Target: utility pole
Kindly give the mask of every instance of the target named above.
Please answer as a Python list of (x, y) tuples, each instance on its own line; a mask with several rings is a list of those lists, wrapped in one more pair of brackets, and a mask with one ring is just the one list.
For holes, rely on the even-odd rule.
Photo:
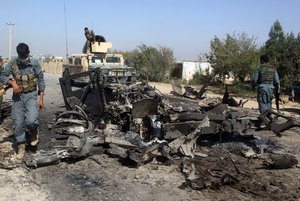
[(66, 10), (66, 5), (65, 0), (64, 1), (64, 16), (65, 26), (65, 30), (66, 44), (66, 57), (68, 57), (68, 38), (67, 29), (67, 25)]
[(10, 61), (11, 57), (11, 50), (12, 36), (11, 37), (12, 33), (12, 26), (14, 26), (14, 24), (10, 22), (6, 24), (9, 26), (9, 56), (8, 58)]

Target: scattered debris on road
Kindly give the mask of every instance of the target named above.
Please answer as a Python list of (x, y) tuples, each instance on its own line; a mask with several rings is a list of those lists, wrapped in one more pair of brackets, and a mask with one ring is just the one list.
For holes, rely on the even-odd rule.
[[(227, 88), (223, 98), (208, 98), (204, 96), (206, 85), (198, 92), (190, 87), (186, 87), (186, 92), (182, 93), (178, 91), (172, 95), (164, 95), (146, 82), (136, 82), (133, 72), (117, 69), (117, 73), (112, 71), (107, 77), (99, 68), (86, 72), (69, 75), (65, 72), (64, 77), (59, 79), (67, 110), (56, 115), (53, 122), (49, 123), (49, 131), (55, 144), (51, 149), (46, 150), (40, 149), (35, 152), (29, 152), (24, 159), (25, 164), (30, 167), (37, 167), (56, 164), (63, 160), (80, 160), (95, 154), (103, 153), (126, 160), (134, 162), (137, 168), (154, 160), (166, 165), (175, 164), (181, 167), (181, 171), (186, 175), (186, 180), (182, 184), (181, 188), (191, 188), (196, 190), (209, 189), (217, 190), (226, 185), (245, 193), (249, 193), (263, 197), (270, 197), (277, 187), (267, 182), (270, 173), (258, 171), (265, 169), (282, 169), (294, 167), (298, 162), (295, 156), (288, 154), (278, 154), (273, 151), (279, 148), (275, 144), (256, 135), (254, 131), (256, 125), (263, 121), (268, 129), (272, 130), (277, 134), (293, 127), (299, 126), (299, 122), (273, 111), (260, 115), (254, 110), (243, 108), (244, 101), (237, 101), (229, 95)], [(1, 162), (1, 167), (14, 168), (7, 163)], [(2, 155), (0, 161), (9, 161), (4, 159), (7, 155)]]

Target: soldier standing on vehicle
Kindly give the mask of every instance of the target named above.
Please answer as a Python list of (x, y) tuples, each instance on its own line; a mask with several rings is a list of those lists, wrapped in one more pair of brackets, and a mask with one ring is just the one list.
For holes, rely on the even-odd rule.
[(91, 41), (92, 43), (95, 39), (95, 35), (93, 31), (94, 30), (89, 30), (86, 26), (84, 29), (84, 33), (86, 38), (86, 42), (83, 48), (83, 53), (90, 53), (91, 51)]
[(279, 93), (280, 87), (280, 82), (278, 74), (274, 66), (270, 65), (269, 62), (269, 57), (266, 55), (262, 55), (260, 58), (260, 62), (261, 64), (255, 71), (253, 75), (252, 82), (252, 88), (253, 90), (257, 89), (257, 99), (260, 113), (262, 113), (267, 110), (272, 108), (272, 102), (273, 94), (276, 89)]
[(13, 94), (12, 98), (13, 102), (12, 108), (13, 130), (18, 146), (18, 150), (17, 159), (23, 159), (25, 152), (25, 143), (29, 141), (31, 146), (36, 146), (38, 142), (38, 128), (39, 124), (38, 119), (38, 109), (42, 110), (44, 106), (43, 98), (44, 94), (45, 86), (44, 76), (39, 63), (37, 60), (32, 58), (29, 54), (30, 53), (28, 45), (24, 43), (19, 43), (16, 49), (18, 54), (18, 57), (9, 61), (6, 65), (4, 69), (1, 74), (1, 81), (6, 85), (10, 85), (13, 89)]

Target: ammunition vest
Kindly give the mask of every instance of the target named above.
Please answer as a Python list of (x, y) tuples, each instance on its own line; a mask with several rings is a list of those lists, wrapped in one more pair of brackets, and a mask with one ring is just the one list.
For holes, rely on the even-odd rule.
[(272, 65), (264, 64), (260, 66), (259, 83), (270, 83), (274, 81), (275, 72), (275, 68)]
[(38, 82), (38, 78), (34, 75), (33, 71), (33, 67), (32, 65), (30, 71), (29, 75), (20, 75), (19, 68), (17, 64), (17, 59), (13, 64), (13, 68), (14, 68), (16, 72), (15, 73), (14, 78), (17, 84), (20, 88), (22, 92), (22, 93), (26, 93), (31, 92), (35, 90), (36, 90)]

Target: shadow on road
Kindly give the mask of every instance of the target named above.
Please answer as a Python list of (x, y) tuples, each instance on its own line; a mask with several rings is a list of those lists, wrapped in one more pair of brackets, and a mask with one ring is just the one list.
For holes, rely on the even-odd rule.
[(300, 114), (300, 108), (285, 108), (284, 111), (298, 114), (299, 116)]

